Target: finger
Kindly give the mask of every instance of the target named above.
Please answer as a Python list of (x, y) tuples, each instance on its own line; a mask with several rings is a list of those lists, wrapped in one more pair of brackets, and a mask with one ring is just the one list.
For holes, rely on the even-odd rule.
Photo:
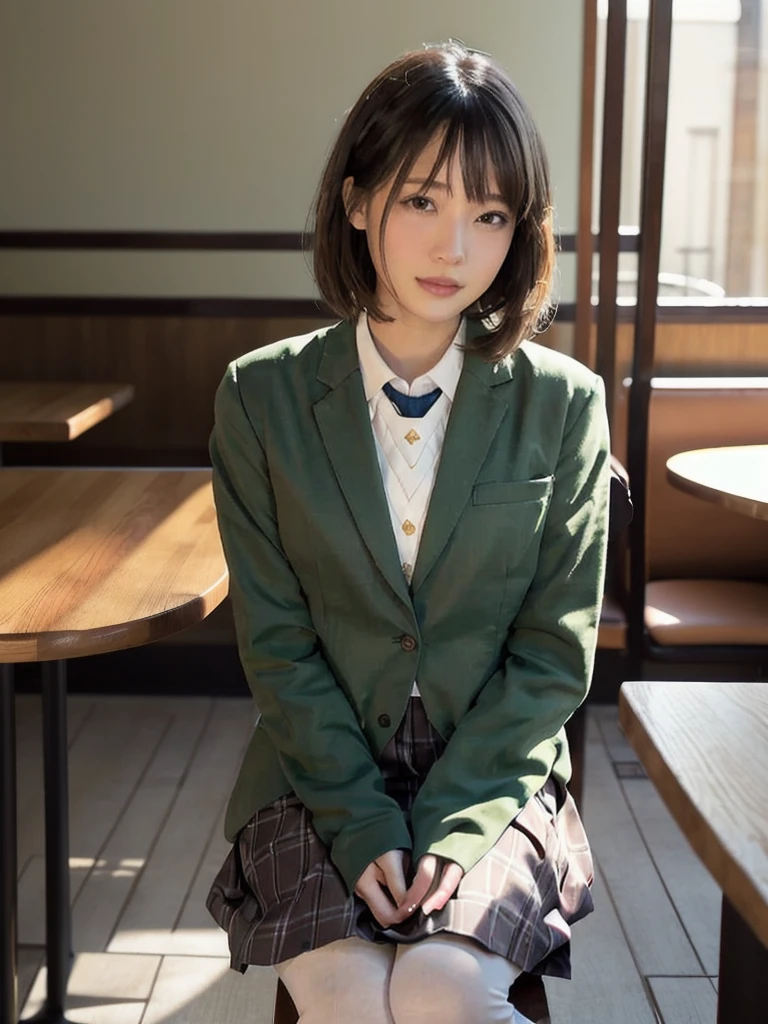
[(369, 891), (375, 883), (385, 884), (385, 877), (383, 871), (373, 861), (360, 876), (355, 886), (355, 893), (362, 896), (363, 891)]
[(436, 865), (422, 858), (417, 867), (412, 881), (405, 894), (402, 905), (408, 908), (411, 913), (418, 907), (426, 896), (433, 882), (436, 871)]
[(436, 910), (441, 909), (454, 890), (450, 889), (449, 885), (441, 880), (438, 886), (436, 886), (422, 903), (422, 912), (427, 916)]
[(436, 910), (441, 910), (455, 892), (464, 874), (463, 869), (457, 864), (452, 862), (447, 864), (441, 878), (438, 888), (424, 903), (422, 907), (423, 914), (427, 915)]
[(425, 855), (419, 862), (414, 880), (404, 896), (402, 905), (408, 913), (413, 913), (426, 897), (435, 879), (437, 871), (437, 858), (432, 855)]
[(356, 892), (365, 902), (380, 925), (387, 927), (398, 922), (401, 918), (385, 891), (377, 882), (371, 885), (358, 886)]
[(385, 877), (385, 883), (398, 908), (402, 903), (406, 893), (406, 888), (402, 851), (398, 850), (392, 850), (376, 860), (377, 865)]

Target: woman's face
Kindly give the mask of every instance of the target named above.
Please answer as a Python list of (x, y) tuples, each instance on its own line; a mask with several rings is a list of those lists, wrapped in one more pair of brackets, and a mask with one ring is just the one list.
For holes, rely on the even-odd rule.
[[(466, 196), (460, 168), (456, 159), (442, 167), (429, 191), (425, 191), (424, 183), (436, 160), (441, 140), (438, 136), (417, 159), (401, 192), (395, 199), (387, 221), (384, 241), (385, 269), (379, 245), (380, 223), (392, 181), (386, 182), (373, 196), (350, 215), (350, 222), (356, 228), (366, 231), (369, 249), (377, 276), (376, 298), (383, 312), (401, 321), (417, 320), (434, 324), (457, 320), (462, 312), (485, 293), (494, 280), (507, 254), (514, 232), (513, 213), (501, 198), (495, 174), (489, 168), (489, 199), (482, 203), (471, 202)], [(347, 178), (345, 188), (350, 189), (353, 179)]]

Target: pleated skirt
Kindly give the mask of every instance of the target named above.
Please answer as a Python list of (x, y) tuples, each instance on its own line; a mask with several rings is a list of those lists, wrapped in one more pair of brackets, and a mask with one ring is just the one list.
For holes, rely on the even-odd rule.
[[(530, 973), (569, 978), (571, 926), (592, 911), (593, 866), (588, 841), (574, 801), (564, 786), (552, 778), (530, 799), (487, 854), (464, 877), (444, 909), (426, 916), (419, 910), (397, 927), (382, 928), (361, 898), (349, 895), (326, 847), (313, 828), (311, 813), (293, 793), (258, 811), (239, 834), (211, 887), (206, 904), (213, 918), (228, 934), (232, 968), (244, 972), (249, 965), (274, 965), (331, 942), (353, 936), (376, 942), (414, 943), (441, 931), (471, 938)], [(429, 770), (444, 750), (445, 743), (429, 722), (421, 699), (411, 696), (403, 721), (383, 752), (379, 762), (387, 793), (397, 800), (409, 822), (414, 799)]]

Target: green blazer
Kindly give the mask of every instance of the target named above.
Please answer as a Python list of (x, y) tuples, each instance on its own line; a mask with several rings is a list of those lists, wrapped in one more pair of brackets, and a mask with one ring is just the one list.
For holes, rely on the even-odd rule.
[[(608, 509), (609, 447), (602, 381), (579, 362), (533, 343), (524, 343), (513, 357), (492, 367), (468, 351), (448, 424), (439, 468), (410, 588), (404, 577), (390, 521), (357, 355), (354, 323), (343, 323), (261, 348), (231, 363), (218, 390), (210, 448), (218, 523), (228, 563), (240, 658), (260, 714), (229, 803), (225, 830), (231, 842), (255, 811), (292, 790), (311, 811), (316, 829), (351, 892), (364, 867), (390, 848), (412, 849), (414, 861), (429, 852), (454, 860), (467, 870), (487, 852), (526, 802), (553, 773), (565, 783), (571, 775), (564, 725), (588, 694), (603, 585)], [(430, 720), (448, 744), (416, 797), (410, 829), (396, 801), (387, 796), (376, 761), (404, 714), (415, 678)], [(468, 340), (484, 328), (468, 324)]]

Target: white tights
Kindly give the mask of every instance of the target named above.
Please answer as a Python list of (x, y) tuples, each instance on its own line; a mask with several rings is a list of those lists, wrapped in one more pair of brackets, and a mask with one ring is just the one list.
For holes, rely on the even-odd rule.
[(510, 987), (521, 971), (500, 955), (489, 952), (476, 942), (456, 935), (440, 933), (410, 945), (378, 944), (354, 937), (334, 942), (279, 964), (276, 969), (297, 1007), (301, 1024), (441, 1024), (521, 1024), (526, 1021), (507, 1000)]

